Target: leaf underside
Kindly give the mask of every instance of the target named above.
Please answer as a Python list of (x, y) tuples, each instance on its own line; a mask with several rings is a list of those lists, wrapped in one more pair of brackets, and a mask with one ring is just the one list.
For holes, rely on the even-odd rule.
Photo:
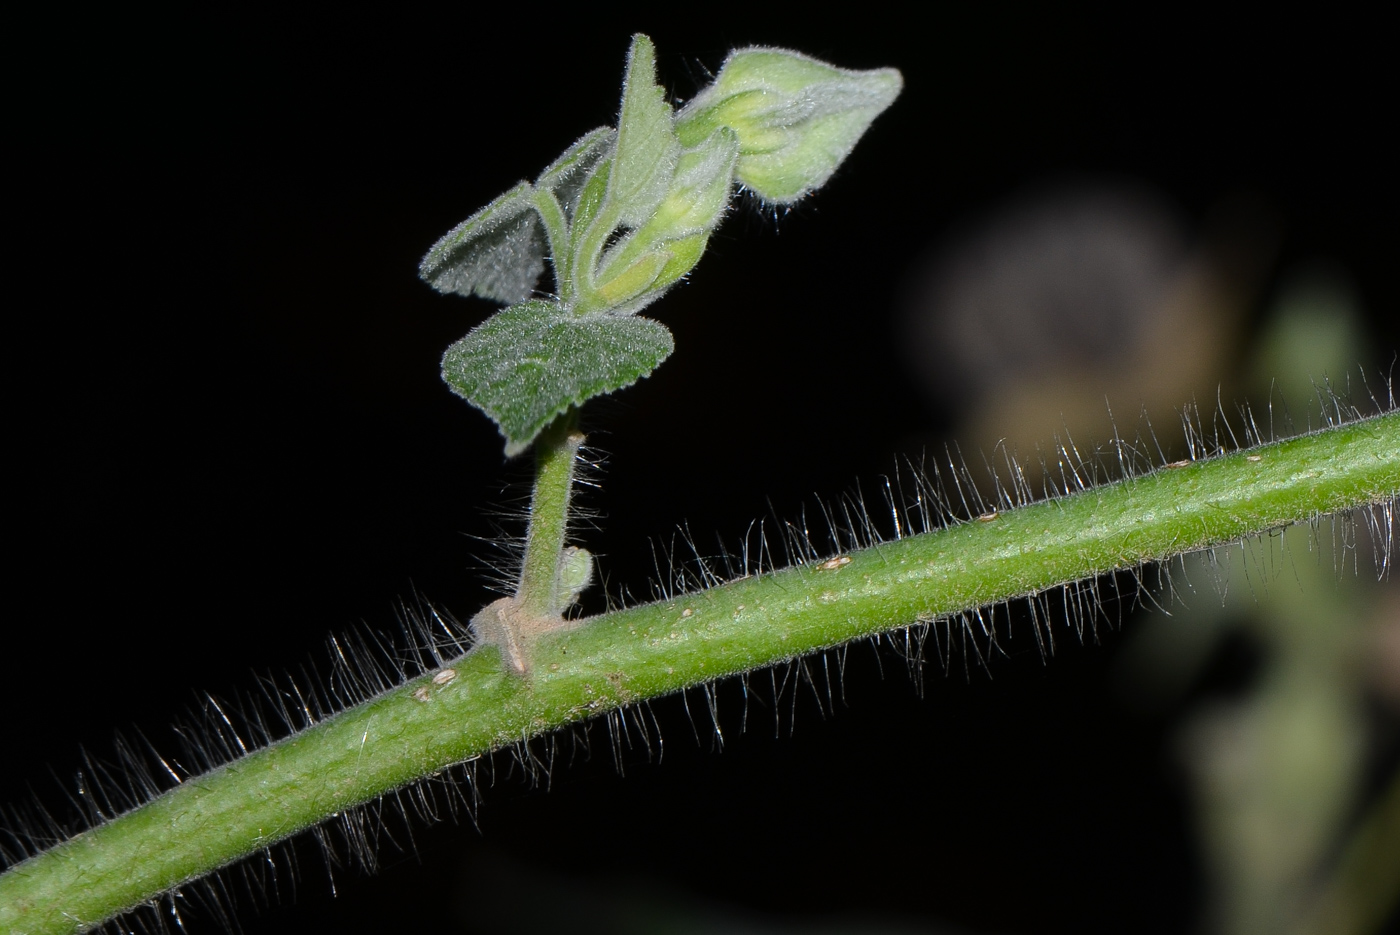
[(577, 315), (552, 302), (528, 301), (499, 312), (449, 348), (442, 360), (442, 376), (454, 391), (494, 419), (506, 440), (507, 457), (523, 451), (542, 429), (571, 406), (630, 385), (656, 368), (674, 349), (673, 337), (664, 325), (643, 317), (603, 314)]
[(522, 183), (452, 230), (435, 244), (420, 265), (420, 275), (440, 292), (473, 295), (504, 303), (520, 302), (530, 296), (544, 269), (545, 241), (542, 225), (530, 199), (531, 185)]

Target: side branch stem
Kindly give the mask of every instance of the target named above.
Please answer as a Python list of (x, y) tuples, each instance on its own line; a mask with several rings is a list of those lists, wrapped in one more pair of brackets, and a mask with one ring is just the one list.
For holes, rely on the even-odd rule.
[(560, 561), (566, 537), (576, 455), (585, 437), (577, 431), (577, 409), (572, 407), (542, 432), (535, 444), (536, 460), (536, 477), (532, 497), (524, 558), (516, 597), (525, 611), (535, 617), (552, 617), (560, 614)]
[[(1085, 578), (1227, 543), (1322, 515), (1400, 498), (1400, 412), (1125, 481), (850, 553), (845, 561), (804, 564), (663, 601), (612, 612), (540, 639), (530, 679), (506, 672), (497, 649), (486, 646), (450, 663), (455, 677), (424, 675), (292, 736), (176, 787), (151, 802), (24, 861), (0, 876), (0, 932), (78, 933), (197, 877), (262, 849), (342, 811), (466, 760), (608, 710), (885, 631), (1056, 588)], [(576, 435), (571, 425), (559, 428), (541, 448), (541, 471), (521, 594), (542, 601), (556, 575)]]

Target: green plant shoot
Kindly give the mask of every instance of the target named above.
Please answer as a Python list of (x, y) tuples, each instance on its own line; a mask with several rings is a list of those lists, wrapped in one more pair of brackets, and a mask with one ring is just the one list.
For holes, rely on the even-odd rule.
[[(786, 50), (755, 48), (732, 52), (714, 82), (676, 114), (656, 82), (654, 45), (646, 36), (636, 35), (629, 54), (617, 129), (601, 127), (583, 136), (532, 183), (524, 181), (445, 235), (423, 258), (419, 274), (438, 290), (509, 304), (448, 349), (442, 361), (442, 376), (454, 391), (491, 417), (504, 437), (507, 457), (521, 453), (558, 417), (591, 398), (627, 387), (654, 370), (674, 349), (672, 335), (661, 323), (636, 315), (693, 270), (740, 187), (775, 205), (791, 204), (825, 183), (876, 117), (894, 101), (903, 85), (896, 70), (847, 71)], [(554, 269), (555, 292), (548, 298), (533, 297), (547, 258)]]

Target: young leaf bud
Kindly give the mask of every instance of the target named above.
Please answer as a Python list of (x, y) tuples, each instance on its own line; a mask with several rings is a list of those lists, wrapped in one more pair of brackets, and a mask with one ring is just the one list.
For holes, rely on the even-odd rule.
[(681, 153), (667, 193), (649, 220), (602, 257), (596, 278), (598, 294), (615, 306), (626, 303), (628, 312), (637, 310), (660, 295), (662, 291), (689, 272), (702, 254), (709, 233), (718, 225), (730, 201), (733, 173), (738, 153), (737, 138), (732, 130), (723, 126), (699, 145)]
[(736, 179), (770, 203), (789, 204), (823, 184), (846, 157), (873, 120), (895, 100), (903, 86), (898, 70), (851, 71), (837, 68), (798, 53), (780, 49), (752, 48), (731, 53), (714, 83), (705, 89), (677, 115), (676, 131), (683, 145), (693, 145), (721, 126), (732, 127), (740, 140)]
[(642, 232), (656, 239), (674, 239), (702, 231), (711, 231), (718, 225), (729, 202), (734, 169), (739, 150), (738, 136), (729, 127), (721, 127), (699, 145), (681, 153), (674, 177), (663, 200), (650, 220), (642, 227)]
[(558, 605), (556, 613), (561, 614), (577, 601), (581, 593), (589, 587), (593, 579), (593, 558), (589, 550), (567, 545), (561, 552), (559, 564)]

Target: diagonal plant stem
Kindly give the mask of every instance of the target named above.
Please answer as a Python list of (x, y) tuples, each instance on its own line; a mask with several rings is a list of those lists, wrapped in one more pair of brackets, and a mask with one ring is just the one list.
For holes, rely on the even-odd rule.
[(974, 521), (659, 602), (595, 616), (587, 625), (541, 639), (529, 678), (507, 674), (496, 651), (487, 647), (196, 779), (12, 868), (0, 877), (0, 932), (76, 933), (354, 806), (462, 761), (605, 711), (877, 633), (1052, 589), (1093, 576), (1233, 541), (1326, 514), (1400, 498), (1400, 413), (1393, 413), (996, 514)]

